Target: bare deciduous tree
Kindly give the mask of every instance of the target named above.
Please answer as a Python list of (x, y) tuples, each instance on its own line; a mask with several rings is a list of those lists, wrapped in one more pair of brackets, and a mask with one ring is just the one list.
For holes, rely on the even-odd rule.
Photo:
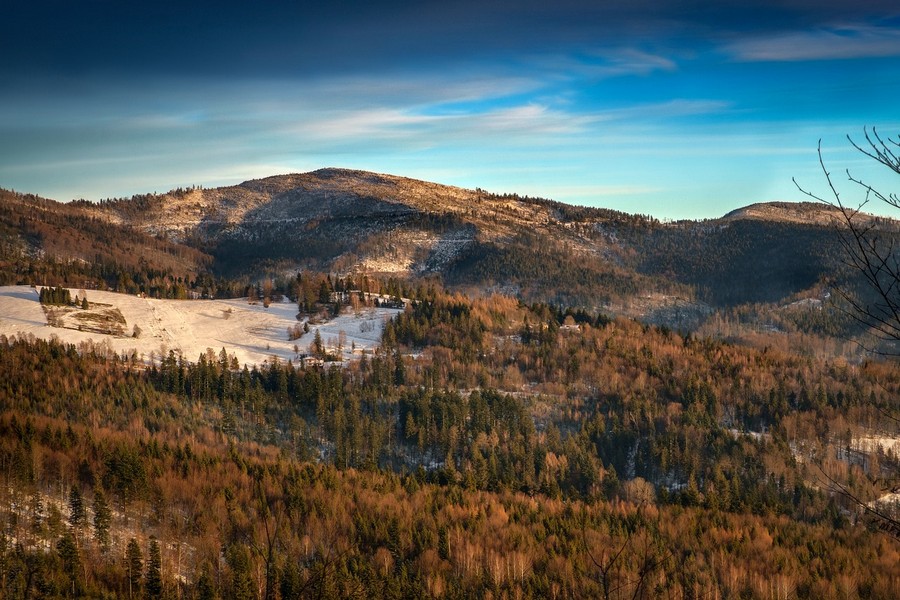
[[(854, 205), (844, 201), (831, 173), (824, 163), (820, 139), (818, 147), (819, 163), (828, 186), (828, 198), (806, 190), (794, 181), (800, 191), (811, 198), (836, 208), (838, 212), (838, 235), (844, 251), (844, 261), (850, 268), (861, 276), (869, 293), (861, 298), (850, 290), (837, 287), (837, 291), (849, 307), (848, 314), (874, 334), (883, 344), (877, 350), (884, 354), (900, 356), (900, 276), (900, 229), (895, 221), (880, 219), (862, 211), (873, 201), (900, 210), (900, 197), (895, 193), (879, 191), (869, 183), (845, 170), (847, 178), (863, 195)], [(845, 485), (820, 469), (826, 488), (845, 497), (858, 506), (863, 514), (873, 519), (879, 528), (900, 540), (900, 523), (891, 509), (876, 502), (866, 502)], [(860, 153), (900, 175), (900, 138), (884, 138), (874, 129), (864, 129), (865, 143), (858, 143), (848, 136), (849, 143)], [(879, 409), (884, 417), (897, 421), (895, 416)]]
[[(801, 192), (813, 199), (836, 208), (838, 213), (838, 235), (843, 248), (845, 263), (864, 279), (868, 293), (860, 297), (848, 288), (837, 287), (836, 290), (849, 307), (847, 313), (888, 345), (878, 348), (884, 354), (900, 355), (897, 344), (900, 340), (900, 247), (898, 243), (898, 228), (896, 222), (862, 212), (873, 200), (900, 211), (900, 200), (896, 193), (884, 193), (846, 170), (847, 180), (863, 193), (860, 201), (851, 204), (845, 201), (823, 159), (820, 139), (818, 147), (819, 162), (828, 186), (828, 195), (824, 196), (805, 190), (795, 179), (794, 183)], [(859, 144), (848, 136), (849, 143), (861, 153), (900, 175), (900, 139), (882, 138), (874, 128), (864, 130), (865, 144)]]

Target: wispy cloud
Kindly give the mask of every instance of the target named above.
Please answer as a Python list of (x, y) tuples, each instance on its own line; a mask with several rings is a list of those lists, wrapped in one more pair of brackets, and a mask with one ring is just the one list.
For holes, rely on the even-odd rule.
[[(627, 198), (631, 210), (675, 212), (671, 197), (712, 203), (766, 200), (759, 182), (767, 178), (785, 182), (776, 197), (789, 197), (791, 176), (817, 167), (814, 152), (817, 138), (857, 131), (865, 124), (896, 124), (894, 92), (900, 90), (900, 60), (834, 60), (900, 57), (900, 23), (891, 0), (776, 0), (672, 3), (659, 0), (484, 3), (473, 0), (440, 3), (367, 4), (350, 13), (336, 5), (254, 8), (252, 21), (224, 4), (217, 22), (197, 35), (162, 41), (155, 31), (169, 31), (169, 15), (159, 14), (151, 27), (139, 5), (123, 4), (123, 13), (104, 11), (77, 26), (84, 10), (70, 2), (61, 13), (42, 2), (21, 4), (42, 14), (40, 31), (20, 28), (0, 40), (0, 81), (0, 185), (61, 197), (128, 194), (195, 183), (210, 185), (334, 164), (577, 201)], [(203, 18), (204, 10), (179, 15), (183, 23)]]
[(678, 69), (677, 62), (671, 58), (631, 46), (616, 46), (610, 48), (586, 47), (577, 52), (571, 52), (563, 54), (538, 55), (529, 57), (522, 62), (541, 81), (573, 82), (582, 81), (599, 81), (612, 78), (632, 75), (645, 76), (657, 72), (671, 72)]
[(900, 56), (900, 28), (861, 24), (848, 24), (848, 25), (820, 28), (810, 31), (796, 31), (743, 39), (729, 43), (724, 47), (724, 51), (738, 61), (752, 62), (775, 61), (807, 61)]
[(332, 111), (324, 111), (315, 115), (298, 115), (297, 120), (289, 129), (290, 132), (310, 140), (342, 140), (378, 137), (397, 137), (419, 129), (430, 128), (447, 118), (445, 117), (414, 115), (403, 109), (384, 107), (369, 109)]
[(597, 118), (589, 116), (570, 114), (544, 105), (530, 103), (508, 107), (436, 114), (421, 114), (415, 108), (387, 107), (349, 111), (339, 111), (300, 116), (290, 128), (291, 134), (313, 143), (329, 144), (339, 142), (355, 141), (367, 144), (402, 141), (415, 146), (429, 146), (451, 142), (495, 139), (499, 136), (508, 139), (520, 139), (524, 137), (568, 135), (583, 131)]
[(592, 70), (593, 74), (603, 77), (609, 77), (625, 75), (646, 75), (658, 71), (677, 71), (677, 63), (671, 58), (636, 48), (628, 47), (618, 49), (591, 52), (590, 55), (599, 58), (603, 61), (594, 65)]
[(668, 101), (647, 103), (642, 102), (611, 108), (602, 108), (591, 113), (589, 119), (594, 122), (607, 124), (612, 123), (627, 125), (632, 128), (637, 129), (649, 123), (672, 120), (687, 117), (707, 116), (721, 114), (732, 109), (730, 102), (720, 100), (676, 98)]

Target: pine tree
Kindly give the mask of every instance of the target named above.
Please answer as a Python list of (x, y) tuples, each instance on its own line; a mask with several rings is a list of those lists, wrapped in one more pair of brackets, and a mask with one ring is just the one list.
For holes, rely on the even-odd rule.
[(128, 580), (129, 598), (133, 599), (139, 595), (143, 566), (141, 550), (135, 538), (131, 538), (128, 543), (126, 551), (126, 568)]
[(208, 567), (204, 566), (196, 585), (196, 597), (200, 600), (214, 600), (216, 597), (215, 590), (212, 579), (210, 576)]
[(317, 329), (314, 336), (313, 345), (313, 354), (320, 358), (324, 358), (325, 354), (324, 345), (321, 336), (320, 331)]
[(151, 537), (149, 547), (149, 553), (145, 583), (145, 589), (146, 597), (150, 599), (158, 599), (162, 597), (161, 558), (160, 546), (155, 537)]
[(57, 552), (62, 562), (65, 573), (69, 576), (71, 583), (71, 590), (74, 597), (76, 595), (77, 579), (80, 572), (80, 559), (75, 536), (70, 528), (57, 543)]
[(70, 513), (69, 518), (69, 523), (71, 527), (76, 529), (81, 527), (84, 523), (86, 519), (85, 509), (82, 495), (78, 486), (74, 484), (70, 487), (69, 502)]
[(93, 506), (95, 535), (100, 547), (102, 554), (108, 552), (110, 543), (110, 530), (112, 515), (104, 493), (99, 487), (95, 490)]
[(438, 529), (438, 550), (440, 558), (444, 560), (450, 560), (450, 548), (448, 532), (446, 526), (440, 525)]
[(394, 355), (394, 381), (395, 385), (400, 386), (404, 385), (406, 377), (405, 371), (405, 367), (402, 356), (397, 348)]
[(318, 298), (319, 303), (323, 304), (327, 304), (329, 302), (330, 298), (331, 287), (326, 279), (323, 279), (321, 282), (319, 291)]
[(254, 599), (253, 585), (251, 577), (250, 558), (245, 547), (238, 544), (233, 544), (229, 548), (226, 554), (226, 559), (232, 571), (232, 587), (230, 597), (236, 600), (250, 600)]

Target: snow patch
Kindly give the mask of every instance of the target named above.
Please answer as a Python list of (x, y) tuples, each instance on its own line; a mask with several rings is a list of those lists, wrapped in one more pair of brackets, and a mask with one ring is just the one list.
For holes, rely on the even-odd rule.
[[(288, 329), (297, 325), (297, 306), (292, 303), (272, 303), (267, 309), (261, 304), (250, 305), (246, 299), (218, 300), (161, 300), (110, 292), (87, 290), (88, 302), (107, 304), (117, 309), (125, 319), (124, 335), (111, 335), (50, 326), (40, 304), (37, 290), (26, 286), (0, 286), (0, 334), (11, 336), (29, 336), (47, 340), (55, 337), (66, 343), (77, 344), (90, 340), (103, 344), (116, 353), (135, 353), (145, 361), (173, 350), (192, 362), (209, 348), (218, 353), (223, 346), (229, 355), (234, 355), (240, 364), (260, 364), (275, 357), (279, 360), (297, 362), (301, 353), (308, 353), (317, 329), (326, 345), (335, 348), (339, 340), (345, 340), (342, 355), (346, 361), (353, 357), (353, 352), (372, 351), (379, 345), (385, 321), (401, 311), (394, 308), (368, 308), (356, 314), (349, 312), (329, 321), (310, 326), (310, 332), (295, 340), (289, 340)], [(140, 330), (140, 337), (131, 337), (135, 324)]]

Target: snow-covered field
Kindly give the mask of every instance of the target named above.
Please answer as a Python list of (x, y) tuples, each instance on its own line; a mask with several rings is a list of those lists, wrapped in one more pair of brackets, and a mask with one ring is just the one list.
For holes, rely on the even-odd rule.
[[(173, 350), (182, 353), (187, 360), (194, 361), (210, 347), (217, 355), (223, 347), (229, 355), (234, 354), (240, 364), (260, 364), (274, 356), (283, 361), (296, 361), (299, 354), (308, 353), (317, 329), (327, 348), (334, 350), (340, 339), (345, 338), (342, 353), (345, 359), (351, 358), (354, 347), (358, 355), (362, 350), (372, 351), (379, 344), (385, 321), (401, 311), (388, 308), (367, 308), (356, 314), (349, 312), (329, 321), (310, 325), (310, 331), (296, 340), (289, 340), (288, 329), (304, 322), (296, 319), (297, 305), (291, 302), (275, 303), (266, 308), (261, 304), (251, 305), (245, 300), (160, 300), (122, 294), (89, 290), (86, 295), (90, 303), (107, 304), (119, 309), (126, 322), (126, 336), (115, 336), (50, 326), (39, 302), (38, 290), (25, 286), (0, 286), (0, 334), (20, 336), (31, 334), (38, 338), (49, 339), (54, 336), (65, 342), (76, 344), (88, 340), (107, 344), (117, 353), (134, 351), (145, 360)], [(139, 338), (131, 337), (135, 324), (141, 330)], [(71, 289), (73, 298), (80, 290)]]

